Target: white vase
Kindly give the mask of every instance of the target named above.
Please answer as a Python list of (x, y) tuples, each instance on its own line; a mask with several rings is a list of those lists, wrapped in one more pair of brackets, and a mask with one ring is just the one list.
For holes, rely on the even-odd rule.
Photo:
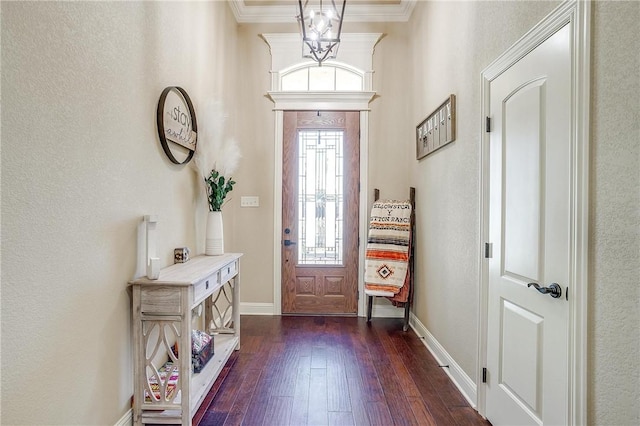
[(207, 218), (205, 250), (205, 255), (220, 255), (224, 254), (223, 225), (222, 212), (216, 211), (209, 211)]

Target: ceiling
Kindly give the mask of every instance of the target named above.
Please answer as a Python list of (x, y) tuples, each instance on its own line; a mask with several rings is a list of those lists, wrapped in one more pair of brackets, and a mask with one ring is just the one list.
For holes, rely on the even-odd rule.
[[(417, 0), (347, 0), (344, 19), (345, 22), (405, 22), (409, 20)], [(230, 0), (229, 3), (238, 23), (287, 23), (296, 22), (298, 0)]]

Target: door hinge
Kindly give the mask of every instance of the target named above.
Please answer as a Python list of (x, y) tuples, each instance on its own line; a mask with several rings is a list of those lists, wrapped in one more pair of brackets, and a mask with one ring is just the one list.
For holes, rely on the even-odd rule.
[(483, 368), (482, 373), (482, 383), (487, 383), (487, 368)]
[(485, 131), (488, 132), (486, 133), (491, 132), (491, 120), (487, 115), (485, 125)]
[(357, 300), (359, 300), (359, 294), (360, 294), (358, 289), (357, 292)]
[(492, 258), (492, 243), (485, 243), (485, 250), (484, 257), (487, 258)]

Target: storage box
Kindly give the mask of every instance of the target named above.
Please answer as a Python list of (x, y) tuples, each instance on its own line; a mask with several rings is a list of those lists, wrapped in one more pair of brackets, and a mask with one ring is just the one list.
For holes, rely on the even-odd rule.
[(192, 367), (194, 373), (199, 373), (205, 366), (209, 360), (213, 357), (214, 353), (214, 338), (212, 335), (210, 342), (205, 346), (197, 353), (192, 353)]

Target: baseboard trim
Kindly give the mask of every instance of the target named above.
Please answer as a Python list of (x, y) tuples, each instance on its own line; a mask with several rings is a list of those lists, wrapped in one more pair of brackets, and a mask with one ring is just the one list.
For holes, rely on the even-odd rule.
[(443, 368), (443, 369), (473, 408), (476, 409), (477, 393), (477, 386), (473, 381), (463, 370), (447, 352), (445, 349), (412, 312), (410, 315), (410, 325), (414, 331), (421, 339), (425, 345), (440, 365), (449, 365), (449, 368)]
[(240, 302), (240, 315), (267, 315), (269, 316), (274, 315), (274, 303), (254, 303), (244, 302), (246, 303)]
[[(240, 311), (241, 315), (264, 315), (269, 316), (274, 315), (274, 303), (263, 303), (241, 302), (240, 305)], [(372, 315), (373, 318), (402, 318), (404, 315), (404, 309), (398, 308), (391, 305), (379, 305), (374, 303)]]
[(133, 410), (129, 409), (117, 422), (114, 426), (132, 426), (133, 424)]
[(374, 303), (372, 309), (372, 318), (404, 318), (404, 308), (399, 308), (389, 304), (387, 305), (377, 305), (374, 299)]

